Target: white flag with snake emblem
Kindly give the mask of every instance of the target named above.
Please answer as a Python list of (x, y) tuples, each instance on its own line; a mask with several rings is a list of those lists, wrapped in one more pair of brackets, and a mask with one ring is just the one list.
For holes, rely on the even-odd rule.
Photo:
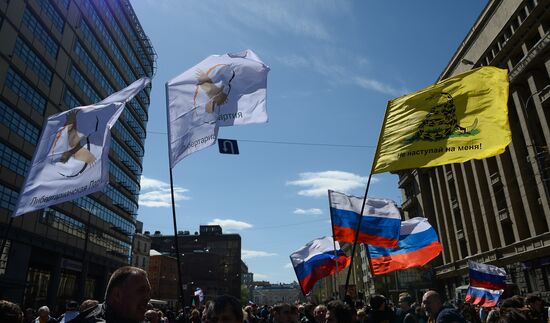
[(246, 50), (240, 53), (209, 56), (201, 62), (166, 83), (167, 112), (170, 167), (172, 168), (182, 159), (192, 153), (205, 148), (213, 144), (217, 137), (218, 127), (246, 124), (267, 122), (266, 99), (267, 76), (269, 69), (252, 50)]
[(93, 105), (77, 107), (48, 117), (47, 122), (42, 131), (40, 139), (33, 156), (30, 169), (20, 193), (13, 217), (56, 204), (72, 200), (103, 189), (108, 184), (109, 178), (108, 166), (109, 162), (108, 155), (111, 139), (110, 130), (118, 119), (124, 108), (126, 103), (142, 90), (151, 81), (145, 76), (120, 91)]

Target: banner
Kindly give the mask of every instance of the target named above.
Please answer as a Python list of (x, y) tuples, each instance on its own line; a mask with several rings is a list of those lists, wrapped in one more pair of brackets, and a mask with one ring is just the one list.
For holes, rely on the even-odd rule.
[(182, 159), (192, 153), (212, 145), (216, 139), (219, 126), (227, 126), (267, 122), (266, 99), (267, 76), (269, 69), (252, 50), (246, 50), (240, 53), (209, 56), (198, 64), (166, 83), (167, 113), (170, 165), (171, 169)]
[(39, 142), (34, 153), (30, 169), (20, 193), (13, 217), (60, 203), (75, 199), (103, 189), (108, 184), (109, 176), (108, 167), (109, 163), (108, 155), (111, 139), (110, 130), (115, 123), (125, 107), (125, 103), (129, 101), (150, 82), (150, 78), (145, 77), (136, 81), (124, 89), (93, 105), (77, 107), (67, 111), (52, 115), (48, 119), (42, 131)]
[(459, 163), (474, 159), (481, 159), (501, 154), (511, 140), (507, 106), (508, 94), (508, 79), (507, 70), (490, 67), (481, 67), (444, 80), (417, 92), (389, 101), (373, 164), (373, 173), (389, 172), (404, 169), (430, 167), (452, 163)]

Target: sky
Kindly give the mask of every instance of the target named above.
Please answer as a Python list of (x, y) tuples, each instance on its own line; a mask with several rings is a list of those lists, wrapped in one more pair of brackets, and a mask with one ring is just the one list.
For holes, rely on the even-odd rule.
[[(467, 34), (487, 2), (478, 0), (455, 1), (427, 0), (420, 1), (374, 0), (355, 1), (339, 0), (282, 1), (144, 0), (132, 0), (132, 5), (158, 56), (149, 110), (138, 217), (147, 231), (173, 234), (170, 194), (164, 83), (191, 68), (209, 55), (231, 53), (251, 48), (270, 68), (267, 91), (268, 123), (219, 128), (218, 138), (238, 140), (240, 155), (221, 155), (216, 145), (190, 155), (177, 164), (173, 170), (178, 230), (199, 231), (199, 225), (220, 224), (224, 233), (239, 233), (242, 239), (242, 258), (256, 279), (285, 283), (297, 280), (288, 258), (290, 254), (311, 240), (331, 234), (327, 189), (363, 197), (387, 101), (433, 84)], [(373, 176), (368, 196), (388, 198), (402, 204), (397, 175), (386, 173)]]

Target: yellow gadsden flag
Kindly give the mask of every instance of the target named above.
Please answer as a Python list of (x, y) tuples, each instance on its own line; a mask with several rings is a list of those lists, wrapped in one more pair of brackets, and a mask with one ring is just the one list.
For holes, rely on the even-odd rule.
[(462, 74), (452, 77), (419, 91), (389, 101), (373, 165), (373, 173), (377, 173), (415, 168), (430, 167), (452, 163), (459, 163), (474, 159), (482, 159), (500, 154), (511, 141), (511, 135), (508, 118), (508, 77), (507, 70), (490, 67), (481, 67)]

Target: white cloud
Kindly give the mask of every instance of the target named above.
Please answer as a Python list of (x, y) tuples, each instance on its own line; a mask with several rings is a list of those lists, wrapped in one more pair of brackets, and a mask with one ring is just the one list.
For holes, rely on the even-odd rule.
[(284, 267), (286, 269), (292, 269), (293, 267), (291, 263), (287, 263)]
[(243, 249), (242, 251), (241, 249), (241, 258), (243, 259), (247, 259), (261, 257), (265, 257), (276, 256), (277, 254), (264, 251), (248, 250)]
[(394, 96), (400, 96), (410, 91), (404, 89), (399, 90), (392, 87), (379, 81), (372, 79), (361, 77), (355, 77), (354, 79), (356, 84), (366, 89), (373, 90), (382, 93)]
[(254, 280), (268, 280), (271, 276), (264, 274), (258, 273), (254, 273)]
[[(145, 176), (141, 176), (141, 192), (139, 198), (139, 205), (149, 207), (171, 207), (171, 198), (170, 187), (168, 183), (155, 179), (149, 178)], [(190, 190), (175, 185), (174, 190), (174, 198), (175, 202), (191, 199), (190, 197), (183, 194)]]
[[(340, 192), (349, 194), (352, 190), (365, 187), (367, 182), (367, 178), (356, 174), (342, 171), (325, 171), (321, 172), (307, 172), (299, 174), (299, 179), (286, 182), (287, 185), (292, 185), (306, 188), (298, 192), (299, 195), (313, 197), (320, 197), (327, 196), (327, 192), (329, 189)], [(376, 182), (377, 178), (373, 177), (370, 181)]]
[(315, 208), (306, 209), (296, 208), (293, 213), (295, 214), (304, 215), (319, 215), (323, 214), (323, 211), (321, 209)]
[(248, 223), (236, 220), (230, 219), (218, 219), (216, 218), (214, 219), (207, 224), (210, 225), (219, 225), (225, 230), (234, 230), (232, 229), (239, 230), (248, 229), (253, 227), (253, 225)]

